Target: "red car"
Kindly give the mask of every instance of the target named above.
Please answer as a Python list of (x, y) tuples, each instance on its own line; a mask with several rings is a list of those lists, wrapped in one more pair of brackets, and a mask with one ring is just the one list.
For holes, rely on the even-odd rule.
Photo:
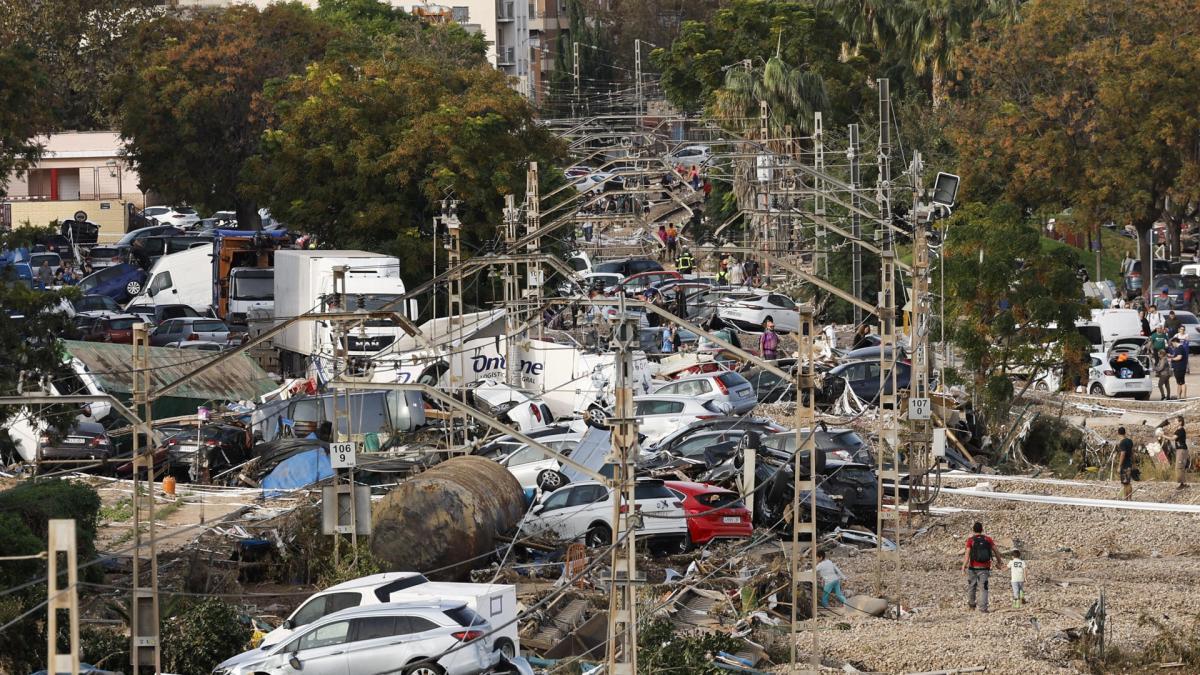
[(84, 335), (84, 340), (89, 341), (129, 344), (133, 344), (133, 324), (142, 322), (142, 318), (132, 315), (123, 315), (114, 315), (98, 319), (92, 324), (90, 332)]
[(688, 518), (688, 540), (691, 545), (702, 545), (718, 538), (749, 538), (753, 530), (751, 513), (744, 505), (737, 493), (724, 489), (701, 483), (677, 481), (665, 481), (664, 485), (679, 497), (684, 511)]

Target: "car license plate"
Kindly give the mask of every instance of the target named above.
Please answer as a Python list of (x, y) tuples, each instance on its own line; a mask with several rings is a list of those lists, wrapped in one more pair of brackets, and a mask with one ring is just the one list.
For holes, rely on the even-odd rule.
[(724, 523), (741, 523), (741, 518), (737, 516), (726, 516), (722, 518)]
[(1126, 389), (1136, 389), (1141, 388), (1141, 383), (1133, 382), (1128, 382), (1124, 384)]

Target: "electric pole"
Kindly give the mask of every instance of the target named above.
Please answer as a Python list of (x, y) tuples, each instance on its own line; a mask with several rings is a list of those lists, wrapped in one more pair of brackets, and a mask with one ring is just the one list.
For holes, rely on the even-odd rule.
[(640, 527), (642, 514), (637, 510), (635, 464), (638, 452), (638, 436), (631, 383), (633, 351), (639, 347), (637, 324), (627, 313), (623, 296), (621, 294), (617, 319), (613, 325), (614, 369), (614, 416), (610, 421), (612, 452), (607, 460), (615, 467), (611, 489), (613, 494), (611, 570), (608, 620), (607, 667), (607, 675), (637, 675), (637, 603), (636, 530)]
[[(799, 635), (798, 611), (800, 582), (799, 561), (799, 538), (801, 531), (809, 536), (809, 556), (811, 568), (809, 572), (811, 652), (808, 659), (814, 672), (819, 665), (818, 600), (818, 588), (816, 571), (818, 543), (816, 527), (816, 491), (817, 464), (814, 440), (815, 428), (815, 377), (813, 354), (814, 323), (812, 305), (800, 305), (799, 356), (796, 367), (796, 450), (793, 456), (793, 498), (791, 516), (792, 539), (791, 546), (791, 610), (790, 637), (791, 651), (790, 660), (793, 673), (797, 664)], [(801, 522), (801, 492), (808, 494), (808, 522)], [(802, 468), (803, 452), (808, 452), (807, 473)], [(800, 480), (806, 473), (807, 479)]]
[[(47, 673), (68, 673), (78, 675), (80, 671), (78, 598), (76, 521), (72, 519), (51, 519), (48, 523), (48, 543), (47, 634), (48, 640)], [(58, 623), (60, 610), (68, 611), (69, 631), (69, 653), (60, 655), (58, 647)], [(59, 587), (59, 553), (64, 554), (67, 576), (67, 588)]]
[[(141, 666), (150, 666), (156, 675), (161, 669), (161, 654), (159, 638), (158, 574), (154, 509), (154, 444), (150, 393), (151, 377), (147, 323), (138, 323), (133, 325), (133, 380), (132, 395), (135, 411), (141, 421), (135, 425), (133, 436), (133, 523), (134, 543), (132, 557), (132, 599), (130, 608), (131, 638), (131, 661), (134, 675), (139, 675)], [(147, 509), (150, 565), (150, 587), (144, 587), (141, 576), (141, 554), (143, 543), (141, 530), (140, 513), (143, 507)], [(147, 478), (146, 496), (141, 493), (140, 475), (144, 468)], [(146, 448), (140, 447), (144, 440)]]
[[(540, 217), (539, 171), (537, 162), (530, 162), (527, 172), (526, 199), (526, 213), (527, 235), (531, 237), (525, 251), (532, 255), (541, 254), (539, 231), (541, 226)], [(530, 298), (534, 311), (539, 311), (543, 301), (544, 291), (543, 287), (544, 277), (541, 260), (536, 258), (526, 266), (528, 275), (527, 285), (530, 290)], [(544, 327), (542, 322), (538, 322), (537, 335), (540, 339), (543, 335)]]
[[(516, 334), (518, 327), (523, 323), (518, 303), (520, 296), (518, 277), (519, 265), (515, 262), (505, 262), (503, 274), (506, 342), (505, 359), (506, 382), (511, 386), (520, 386), (517, 352), (518, 338)], [(504, 220), (503, 233), (506, 254), (514, 254), (514, 243), (517, 238), (517, 230), (520, 214), (515, 205), (515, 197), (510, 194), (505, 196)]]
[(641, 57), (641, 39), (635, 39), (635, 83), (636, 111), (637, 131), (641, 130), (642, 124), (644, 97), (642, 72)]
[[(450, 337), (449, 345), (451, 350), (449, 376), (449, 384), (451, 392), (456, 398), (462, 398), (465, 380), (462, 372), (465, 362), (464, 358), (459, 358), (459, 368), (454, 366), (456, 352), (461, 349), (463, 321), (463, 273), (461, 265), (460, 221), (457, 214), (458, 200), (447, 198), (442, 201), (442, 212), (441, 223), (446, 229), (442, 244), (448, 253), (448, 262), (447, 269), (451, 272), (448, 284), (447, 326)], [(455, 429), (455, 423), (460, 417), (451, 411), (448, 419), (450, 444), (452, 448), (459, 433)], [(462, 441), (466, 442), (466, 428), (461, 429)]]
[(913, 193), (912, 218), (914, 229), (911, 310), (912, 377), (908, 408), (908, 449), (906, 459), (909, 478), (909, 509), (927, 513), (935, 495), (931, 479), (936, 460), (931, 453), (932, 428), (931, 423), (931, 402), (929, 388), (929, 333), (930, 303), (929, 254), (926, 239), (926, 222), (917, 215), (922, 191), (922, 158), (920, 152), (914, 152), (910, 170)]
[[(862, 280), (861, 216), (858, 211), (862, 206), (860, 191), (862, 187), (861, 183), (860, 166), (861, 149), (859, 141), (859, 128), (857, 124), (850, 124), (849, 129), (849, 146), (847, 151), (850, 167), (850, 182), (852, 191), (851, 232), (853, 236), (852, 247), (852, 295), (861, 299), (863, 295)], [(853, 315), (856, 328), (862, 323), (862, 309), (855, 304), (853, 311)]]
[[(879, 113), (880, 125), (877, 158), (878, 171), (877, 198), (879, 206), (879, 234), (881, 238), (881, 284), (879, 308), (880, 336), (880, 359), (878, 472), (877, 557), (876, 585), (878, 594), (883, 595), (885, 568), (898, 577), (900, 564), (899, 551), (899, 452), (896, 365), (898, 354), (896, 327), (896, 300), (895, 247), (891, 229), (891, 187), (890, 164), (891, 138), (889, 80), (882, 78), (877, 80), (879, 96)], [(889, 550), (882, 545), (890, 522), (895, 547)], [(885, 490), (890, 480), (893, 496), (891, 508), (886, 510)]]
[(572, 117), (577, 117), (577, 106), (580, 101), (580, 82), (579, 43), (576, 41), (572, 41), (572, 60), (573, 82), (573, 94), (571, 106)]
[(825, 169), (824, 156), (823, 129), (823, 120), (822, 113), (818, 111), (814, 114), (813, 140), (814, 144), (814, 168), (817, 172), (817, 176), (814, 181), (814, 213), (822, 218), (817, 219), (814, 229), (814, 239), (813, 274), (822, 274), (822, 262), (825, 276), (828, 276), (828, 254), (826, 250), (826, 243), (825, 230), (821, 224), (826, 213), (826, 203), (824, 189), (824, 182), (819, 176), (823, 174)]

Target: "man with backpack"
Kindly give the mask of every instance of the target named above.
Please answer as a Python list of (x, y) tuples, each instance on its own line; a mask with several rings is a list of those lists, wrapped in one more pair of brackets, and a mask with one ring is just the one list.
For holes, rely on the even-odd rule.
[(994, 563), (998, 569), (1002, 564), (1001, 556), (992, 539), (984, 534), (982, 523), (976, 521), (973, 526), (973, 535), (966, 541), (966, 551), (961, 569), (968, 574), (967, 598), (968, 608), (973, 610), (977, 607), (976, 600), (977, 590), (981, 592), (978, 605), (979, 611), (984, 613), (988, 612), (989, 576)]

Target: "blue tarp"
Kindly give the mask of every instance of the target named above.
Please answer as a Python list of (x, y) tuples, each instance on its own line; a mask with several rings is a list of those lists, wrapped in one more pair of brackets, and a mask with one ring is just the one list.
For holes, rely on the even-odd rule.
[(304, 487), (333, 476), (334, 472), (331, 466), (329, 458), (325, 450), (321, 448), (314, 449), (297, 454), (281, 462), (262, 481), (263, 497), (277, 496), (287, 491)]

